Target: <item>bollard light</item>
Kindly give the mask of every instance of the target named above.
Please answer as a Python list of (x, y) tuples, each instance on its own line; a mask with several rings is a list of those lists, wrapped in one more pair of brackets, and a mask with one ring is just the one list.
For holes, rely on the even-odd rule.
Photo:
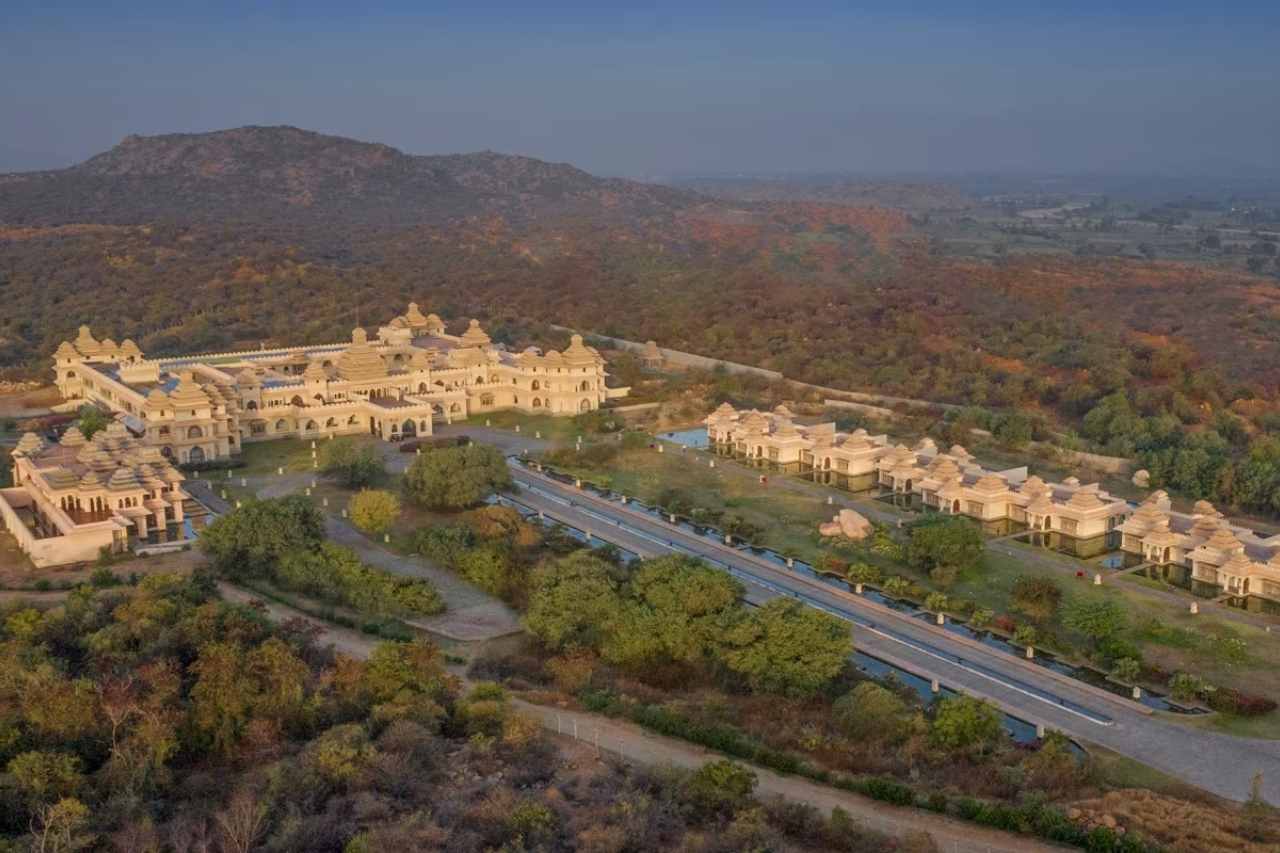
[(328, 497), (324, 497), (323, 499), (322, 497), (322, 506), (327, 508), (329, 505), (329, 501)]
[(240, 481), (241, 488), (242, 487), (246, 487), (247, 485), (247, 478), (243, 477), (242, 477)]
[(859, 582), (855, 584), (855, 592), (858, 596), (863, 594), (864, 587), (863, 583)]
[(1093, 581), (1093, 585), (1098, 586), (1102, 586), (1102, 577), (1100, 573), (1096, 573)]
[(936, 624), (941, 626), (945, 624), (945, 614), (941, 612), (936, 614)]
[(283, 466), (279, 466), (277, 470), (278, 475), (282, 476), (284, 474), (284, 470)]
[(931, 691), (936, 694), (940, 692), (941, 688), (940, 683), (938, 679), (931, 679)]
[(1025, 650), (1025, 655), (1027, 659), (1034, 659), (1034, 646), (1028, 645)]
[(1189, 607), (1189, 611), (1191, 615), (1197, 615), (1199, 611), (1198, 606), (1198, 602), (1191, 602)]
[(385, 544), (389, 544), (391, 540), (390, 541), (390, 537), (389, 533), (384, 533), (384, 542)]

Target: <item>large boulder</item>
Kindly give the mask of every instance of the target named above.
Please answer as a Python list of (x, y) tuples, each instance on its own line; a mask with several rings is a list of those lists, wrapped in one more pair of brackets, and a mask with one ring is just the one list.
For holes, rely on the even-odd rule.
[(825, 537), (842, 537), (853, 540), (862, 540), (871, 534), (873, 525), (863, 516), (852, 509), (843, 509), (829, 522), (819, 525), (819, 534)]
[(1132, 484), (1141, 488), (1145, 488), (1149, 487), (1150, 479), (1149, 471), (1145, 469), (1138, 469), (1132, 476)]

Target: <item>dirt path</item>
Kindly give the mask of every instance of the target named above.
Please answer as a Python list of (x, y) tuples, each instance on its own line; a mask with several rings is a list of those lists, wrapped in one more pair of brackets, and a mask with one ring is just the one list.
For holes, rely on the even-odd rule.
[[(757, 794), (763, 797), (777, 796), (811, 805), (826, 813), (838, 806), (868, 827), (895, 837), (903, 837), (911, 833), (927, 832), (945, 853), (1046, 853), (1068, 849), (1036, 840), (987, 829), (920, 810), (892, 806), (833, 788), (752, 766), (758, 778)], [(584, 712), (544, 706), (513, 697), (512, 705), (564, 740), (575, 738), (588, 746), (639, 763), (695, 768), (724, 756), (686, 742), (653, 734), (634, 724)], [(318, 641), (354, 657), (367, 657), (378, 642), (357, 632), (318, 621), (284, 605), (262, 599), (254, 593), (221, 582), (220, 589), (227, 599), (238, 602), (261, 601), (272, 618), (279, 621), (300, 617), (322, 628)], [(465, 678), (459, 667), (450, 667), (454, 673)]]

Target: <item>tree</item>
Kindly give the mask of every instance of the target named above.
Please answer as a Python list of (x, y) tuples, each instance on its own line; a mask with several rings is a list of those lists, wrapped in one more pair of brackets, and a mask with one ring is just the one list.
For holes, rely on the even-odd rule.
[(1111, 675), (1116, 679), (1122, 682), (1128, 683), (1132, 683), (1137, 680), (1141, 672), (1141, 664), (1137, 659), (1130, 657), (1124, 657), (1115, 661), (1112, 667)]
[(97, 406), (92, 404), (86, 404), (79, 407), (77, 426), (86, 439), (91, 439), (93, 435), (107, 427), (110, 423), (110, 416)]
[(929, 572), (937, 582), (946, 585), (953, 581), (957, 573), (978, 566), (981, 561), (985, 547), (978, 527), (963, 518), (937, 516), (912, 525), (907, 550), (908, 561), (913, 565)]
[(68, 753), (43, 751), (27, 751), (19, 754), (9, 761), (7, 768), (15, 786), (32, 806), (74, 795), (83, 783), (79, 757)]
[(445, 510), (463, 509), (479, 503), (496, 491), (511, 487), (511, 477), (504, 458), (496, 448), (487, 445), (473, 444), (469, 446), (435, 449), (418, 456), (406, 472), (404, 482), (407, 496), (415, 503), (432, 509)]
[(667, 655), (677, 661), (694, 662), (712, 654), (738, 605), (744, 591), (742, 585), (727, 573), (715, 569), (696, 559), (675, 555), (643, 562), (632, 576), (628, 591), (638, 607), (649, 617), (647, 629), (658, 639)]
[(1062, 598), (1062, 591), (1058, 584), (1049, 578), (1033, 576), (1021, 576), (1014, 583), (1011, 595), (1011, 604), (1013, 609), (1040, 623), (1048, 622), (1055, 615)]
[(325, 525), (323, 516), (310, 499), (298, 495), (272, 499), (252, 500), (220, 517), (201, 532), (200, 546), (217, 569), (233, 577), (258, 576), (270, 572), (284, 554), (294, 551), (314, 548), (325, 538)]
[(379, 535), (385, 533), (399, 517), (401, 509), (398, 497), (389, 491), (381, 490), (362, 489), (350, 499), (348, 506), (349, 513), (352, 523), (359, 529), (371, 535)]
[(321, 470), (338, 481), (343, 487), (352, 489), (369, 487), (385, 479), (386, 471), (382, 455), (374, 444), (367, 442), (358, 443), (350, 437), (343, 437), (324, 442), (321, 460)]
[(968, 696), (961, 695), (943, 700), (939, 703), (935, 717), (930, 728), (930, 740), (935, 746), (955, 750), (981, 750), (996, 743), (1003, 734), (1001, 715), (995, 706), (985, 701)]
[(96, 838), (88, 831), (91, 814), (87, 806), (77, 799), (69, 797), (38, 809), (32, 824), (32, 850), (36, 853), (70, 853), (88, 848)]
[(853, 690), (836, 700), (832, 707), (832, 718), (845, 734), (852, 738), (860, 740), (895, 740), (903, 732), (907, 710), (906, 704), (897, 694), (874, 682), (866, 681), (857, 685)]
[(569, 555), (548, 563), (536, 570), (533, 574), (528, 608), (524, 618), (525, 627), (551, 649), (561, 649), (571, 645), (600, 648), (607, 627), (616, 621), (622, 609), (617, 580), (613, 576), (613, 567), (586, 551), (577, 551)]
[(828, 614), (808, 607), (792, 599), (774, 598), (763, 606), (744, 615), (726, 633), (725, 662), (729, 669), (744, 676), (755, 690), (800, 697), (812, 695), (825, 687), (841, 672), (853, 650), (852, 634), (847, 624)]
[(1125, 628), (1127, 617), (1123, 605), (1111, 598), (1091, 599), (1080, 598), (1071, 601), (1063, 613), (1063, 623), (1066, 627), (1079, 633), (1096, 642), (1114, 637)]

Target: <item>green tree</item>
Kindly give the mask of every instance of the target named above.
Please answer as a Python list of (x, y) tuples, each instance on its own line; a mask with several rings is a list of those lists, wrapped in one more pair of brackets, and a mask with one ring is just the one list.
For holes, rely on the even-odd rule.
[(985, 547), (978, 527), (965, 519), (940, 515), (912, 525), (907, 550), (908, 561), (913, 565), (928, 572), (938, 582), (946, 586), (953, 581), (957, 573), (977, 566), (981, 562)]
[(323, 442), (321, 457), (321, 470), (344, 487), (353, 489), (370, 487), (382, 481), (386, 475), (385, 463), (378, 447), (369, 442), (357, 442), (348, 436)]
[(1125, 609), (1119, 602), (1111, 598), (1091, 599), (1078, 598), (1070, 602), (1063, 612), (1063, 624), (1068, 628), (1079, 633), (1096, 642), (1112, 638), (1124, 630), (1127, 620)]
[(68, 753), (45, 751), (27, 751), (17, 755), (9, 761), (7, 768), (14, 785), (32, 807), (76, 794), (84, 782), (79, 757)]
[(853, 650), (852, 634), (848, 625), (835, 617), (808, 607), (792, 599), (774, 598), (763, 606), (744, 615), (726, 633), (725, 661), (729, 669), (744, 676), (755, 690), (800, 697), (812, 695), (825, 687), (841, 672)]
[(387, 532), (399, 517), (401, 509), (400, 502), (397, 496), (389, 491), (381, 490), (362, 489), (348, 502), (348, 510), (352, 523), (363, 532), (373, 535), (379, 535)]
[(737, 609), (744, 590), (740, 583), (726, 573), (715, 569), (696, 559), (677, 555), (644, 561), (633, 574), (627, 591), (647, 618), (648, 628), (660, 641), (667, 655), (677, 661), (694, 662), (714, 653), (720, 638)]
[(1003, 735), (1000, 712), (995, 706), (983, 700), (961, 695), (942, 700), (939, 704), (929, 732), (930, 741), (936, 746), (953, 750), (982, 750), (995, 744)]
[(525, 627), (551, 649), (559, 649), (572, 645), (599, 649), (608, 627), (618, 620), (622, 607), (617, 580), (613, 576), (614, 567), (586, 551), (576, 551), (568, 556), (546, 563), (533, 573), (528, 608), (524, 617)]
[(107, 427), (111, 422), (108, 414), (94, 404), (85, 404), (79, 408), (77, 426), (86, 439), (91, 439), (93, 435)]
[(406, 493), (413, 502), (432, 509), (447, 510), (463, 509), (477, 504), (496, 491), (511, 487), (511, 476), (501, 452), (492, 446), (473, 444), (463, 447), (442, 448), (426, 452), (416, 458), (406, 473), (404, 482)]
[(853, 690), (836, 700), (832, 707), (832, 717), (837, 726), (849, 737), (859, 740), (895, 740), (904, 732), (907, 715), (907, 704), (895, 693), (869, 680), (857, 685)]
[(233, 577), (251, 577), (269, 573), (284, 554), (294, 551), (315, 548), (325, 537), (324, 517), (310, 499), (299, 495), (280, 498), (252, 500), (220, 517), (202, 531), (199, 545), (217, 569)]

